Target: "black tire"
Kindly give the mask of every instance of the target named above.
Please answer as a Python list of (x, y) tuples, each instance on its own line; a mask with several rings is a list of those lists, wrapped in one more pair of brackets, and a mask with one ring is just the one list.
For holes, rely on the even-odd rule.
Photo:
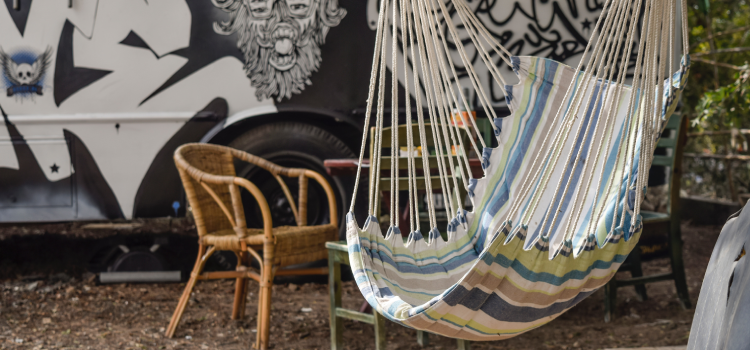
[[(324, 159), (343, 158), (352, 158), (356, 156), (348, 146), (335, 136), (319, 127), (307, 124), (294, 122), (280, 122), (260, 126), (250, 129), (233, 140), (229, 146), (263, 158), (281, 166), (307, 168), (322, 174), (331, 185), (337, 199), (339, 225), (343, 228), (343, 210), (352, 196), (346, 194), (351, 191), (354, 185), (340, 179), (331, 177), (326, 173), (323, 163)], [(274, 227), (286, 225), (296, 225), (292, 212), (285, 195), (276, 180), (268, 172), (243, 162), (236, 162), (237, 175), (246, 178), (255, 184), (263, 193), (271, 208)], [(308, 225), (325, 224), (329, 222), (328, 202), (324, 191), (314, 180), (310, 180), (308, 188)], [(262, 227), (260, 212), (255, 201), (249, 194), (243, 191), (243, 199), (248, 227)], [(284, 178), (296, 202), (298, 187), (297, 179)], [(344, 230), (339, 234), (342, 239)]]

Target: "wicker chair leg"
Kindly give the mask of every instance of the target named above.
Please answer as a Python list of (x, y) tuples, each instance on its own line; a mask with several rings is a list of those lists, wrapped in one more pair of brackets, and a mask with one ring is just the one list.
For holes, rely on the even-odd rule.
[(271, 284), (260, 287), (261, 289), (259, 299), (259, 316), (257, 328), (257, 339), (256, 348), (260, 350), (267, 350), (269, 345), (270, 329), (271, 299)]
[(259, 308), (259, 315), (257, 329), (257, 337), (256, 348), (260, 350), (267, 350), (269, 344), (272, 291), (274, 275), (273, 263), (275, 250), (274, 244), (269, 242), (264, 245), (264, 261), (260, 285)]
[(167, 338), (172, 338), (174, 334), (186, 307), (193, 289), (197, 281), (197, 277), (202, 271), (206, 261), (214, 251), (213, 246), (206, 254), (206, 247), (202, 244), (200, 244), (197, 259), (188, 282), (179, 301), (165, 334)]
[(244, 319), (246, 310), (247, 303), (248, 285), (249, 280), (248, 279), (244, 279), (242, 283), (242, 288), (239, 306), (239, 310), (238, 312), (237, 319)]
[[(235, 297), (233, 305), (232, 319), (234, 320), (243, 319), (245, 311), (245, 304), (247, 289), (247, 278), (236, 278)], [(242, 252), (238, 252), (238, 269), (242, 269), (246, 268), (247, 262), (246, 253)]]
[(264, 288), (260, 287), (258, 291), (258, 312), (256, 324), (256, 341), (252, 348), (257, 349), (261, 349), (261, 325), (264, 319), (263, 317), (264, 313), (263, 297), (265, 293)]

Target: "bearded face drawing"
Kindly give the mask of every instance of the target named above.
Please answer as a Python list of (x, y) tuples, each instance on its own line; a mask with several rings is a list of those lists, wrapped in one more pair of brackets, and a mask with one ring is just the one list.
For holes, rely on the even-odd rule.
[(339, 7), (337, 0), (212, 0), (213, 4), (230, 15), (227, 21), (214, 23), (214, 29), (217, 33), (226, 35), (238, 33), (238, 47), (243, 53), (245, 61), (244, 70), (256, 91), (256, 97), (260, 100), (274, 97), (279, 101), (301, 92), (307, 85), (311, 85), (310, 77), (312, 73), (318, 70), (322, 59), (320, 49), (330, 28), (337, 26), (346, 14), (346, 10)]

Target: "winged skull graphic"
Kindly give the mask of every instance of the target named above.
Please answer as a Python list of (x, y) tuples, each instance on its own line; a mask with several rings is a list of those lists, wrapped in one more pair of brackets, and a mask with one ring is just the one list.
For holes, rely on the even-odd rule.
[(9, 55), (0, 48), (0, 65), (7, 80), (8, 85), (7, 95), (11, 96), (15, 94), (26, 94), (35, 93), (41, 96), (43, 87), (39, 85), (51, 63), (52, 51), (50, 47), (41, 54), (31, 63), (18, 63)]

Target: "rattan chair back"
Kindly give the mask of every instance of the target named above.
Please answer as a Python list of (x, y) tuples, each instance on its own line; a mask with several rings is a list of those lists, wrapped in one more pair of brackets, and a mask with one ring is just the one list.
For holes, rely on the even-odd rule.
[[(230, 222), (224, 213), (221, 206), (228, 204), (232, 206), (237, 205), (239, 209), (235, 215), (241, 216), (237, 219), (244, 221), (244, 213), (241, 200), (234, 204), (231, 199), (230, 186), (226, 185), (205, 182), (201, 183), (201, 178), (221, 176), (235, 177), (234, 158), (230, 150), (223, 147), (209, 147), (213, 145), (187, 145), (179, 148), (175, 156), (176, 164), (186, 192), (188, 201), (195, 221), (198, 234), (202, 236), (209, 232), (214, 232), (228, 229), (232, 229), (236, 226), (236, 222)], [(214, 199), (206, 187), (213, 191), (219, 200)]]

